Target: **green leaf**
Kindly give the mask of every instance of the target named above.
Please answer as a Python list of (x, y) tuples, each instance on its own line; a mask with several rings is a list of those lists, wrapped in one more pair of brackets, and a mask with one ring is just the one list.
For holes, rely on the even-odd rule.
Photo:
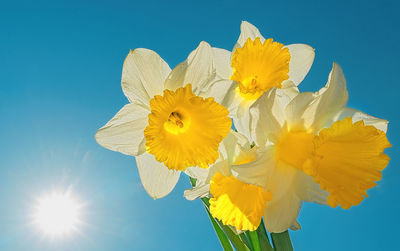
[(269, 240), (267, 230), (266, 232), (265, 226), (263, 220), (261, 220), (261, 222), (257, 230), (257, 232), (260, 244), (261, 250), (262, 251), (272, 251), (275, 249), (273, 249)]
[(250, 250), (242, 241), (238, 235), (231, 230), (229, 226), (224, 225), (218, 220), (216, 220), (224, 231), (230, 240), (237, 251), (250, 251)]
[(272, 243), (273, 241), (274, 249), (277, 251), (293, 251), (293, 249), (288, 231), (284, 231), (286, 232), (278, 233), (271, 233)]
[(233, 249), (229, 240), (219, 225), (206, 208), (207, 213), (210, 219), (216, 233), (224, 250), (227, 251), (233, 251)]
[(252, 248), (249, 237), (244, 233), (240, 233), (242, 234), (239, 234), (239, 237), (242, 241), (248, 248), (252, 249)]
[[(218, 225), (222, 230), (230, 241), (233, 246), (236, 250), (237, 251), (250, 251), (250, 250), (242, 241), (237, 234), (232, 231), (229, 226), (224, 225), (223, 223), (216, 219), (212, 217), (212, 216), (209, 210), (210, 203), (208, 198), (201, 198), (202, 201), (211, 220), (211, 217)], [(197, 181), (195, 178), (189, 177), (191, 183), (193, 187), (196, 185), (196, 181)], [(222, 241), (220, 239), (221, 243), (222, 245)]]
[(198, 179), (193, 178), (189, 176), (189, 177), (192, 187), (195, 187), (197, 180)]
[[(208, 198), (201, 198), (202, 202), (203, 202), (208, 215), (213, 225), (219, 239), (220, 239), (221, 245), (225, 248), (223, 249), (227, 248), (224, 246), (226, 242), (226, 240), (220, 238), (226, 238), (230, 241), (237, 251), (249, 251), (248, 247), (244, 244), (241, 240), (229, 227), (224, 225), (218, 220), (214, 218), (211, 214), (209, 210), (210, 203)], [(198, 181), (194, 178), (190, 177), (189, 176), (191, 184), (193, 187), (196, 185), (196, 181)], [(228, 250), (232, 250), (232, 247), (229, 245), (231, 249), (225, 249)], [(222, 236), (221, 231), (222, 231), (224, 237), (219, 237)], [(215, 223), (216, 225), (213, 224)]]
[(261, 251), (260, 243), (259, 240), (258, 236), (257, 231), (248, 231), (248, 234), (250, 238), (252, 246), (254, 251)]
[[(231, 230), (229, 226), (224, 225), (223, 223), (218, 220), (214, 218), (214, 219), (218, 224), (220, 227), (224, 232), (231, 242), (237, 251), (250, 251), (248, 247), (244, 244), (238, 235)], [(206, 208), (209, 215), (211, 215), (211, 213), (209, 211), (209, 199), (207, 198), (202, 198), (203, 203), (204, 203)]]

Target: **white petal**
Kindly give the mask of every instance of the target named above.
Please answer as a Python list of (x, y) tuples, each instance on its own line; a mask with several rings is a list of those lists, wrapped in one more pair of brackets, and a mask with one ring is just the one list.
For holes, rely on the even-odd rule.
[(124, 93), (130, 102), (136, 102), (144, 105), (149, 106), (149, 100), (156, 95), (162, 94), (164, 87), (164, 82), (171, 70), (168, 65), (156, 52), (147, 49), (139, 48), (140, 49), (131, 50), (124, 62), (122, 76), (122, 88)]
[(249, 37), (251, 40), (255, 40), (257, 37), (260, 38), (261, 43), (262, 43), (266, 40), (265, 39), (261, 34), (258, 29), (253, 25), (246, 21), (242, 21), (241, 26), (241, 32), (237, 42), (233, 50), (233, 53), (237, 47), (243, 47), (243, 46)]
[(188, 84), (191, 84), (193, 92), (197, 95), (203, 91), (207, 90), (211, 84), (215, 81), (216, 74), (216, 70), (213, 61), (214, 56), (213, 51), (209, 44), (205, 42), (201, 42), (197, 48), (190, 53), (186, 61), (180, 64), (172, 70), (165, 83), (165, 88), (171, 90), (175, 90)]
[(365, 125), (368, 125), (373, 126), (378, 129), (386, 133), (388, 124), (387, 120), (377, 118), (364, 113), (358, 110), (350, 108), (344, 108), (333, 120), (333, 122), (338, 120), (342, 120), (347, 117), (352, 117), (352, 119), (353, 123), (362, 120), (364, 121)]
[(217, 75), (221, 78), (224, 79), (229, 80), (232, 74), (231, 59), (231, 52), (227, 50), (213, 47), (214, 63)]
[(235, 160), (238, 156), (244, 154), (242, 153), (248, 151), (252, 148), (251, 147), (250, 143), (246, 137), (238, 132), (231, 130), (227, 137), (224, 138), (220, 147), (220, 151), (222, 156), (224, 160), (227, 160), (228, 164), (232, 165)]
[(299, 197), (302, 201), (318, 203), (319, 204), (326, 205), (329, 194), (327, 191), (321, 189), (319, 184), (315, 182), (314, 181), (313, 177), (312, 177), (308, 175), (303, 172), (299, 172), (297, 173), (296, 182), (297, 186), (296, 190)]
[(255, 141), (256, 145), (261, 146), (265, 145), (265, 144), (272, 134), (279, 134), (285, 120), (285, 109), (284, 105), (289, 98), (283, 93), (274, 88), (270, 91), (262, 95), (250, 108), (251, 119), (250, 123), (251, 131), (251, 138)]
[(216, 173), (220, 173), (225, 176), (229, 176), (231, 175), (231, 171), (229, 167), (228, 162), (225, 160), (219, 159), (221, 160), (219, 160), (208, 168), (208, 176), (206, 180), (204, 182), (205, 184), (209, 184), (211, 180)]
[[(287, 105), (285, 110), (286, 118), (287, 125), (288, 125), (290, 129), (297, 129), (301, 130), (305, 129), (304, 113), (315, 99), (314, 93), (310, 92), (303, 92), (298, 95)], [(311, 122), (307, 121), (309, 125)]]
[(283, 232), (290, 228), (293, 229), (298, 229), (300, 226), (296, 220), (301, 209), (302, 201), (313, 202), (321, 204), (326, 204), (329, 193), (320, 189), (319, 184), (314, 182), (312, 177), (297, 169), (281, 162), (276, 163), (274, 171), (267, 182), (267, 190), (271, 191), (272, 199), (267, 205), (265, 212), (265, 221), (268, 231), (276, 233)]
[(309, 71), (314, 61), (315, 53), (313, 48), (305, 44), (293, 44), (287, 46), (289, 50), (290, 55), (289, 70), (289, 80), (293, 81), (298, 86), (305, 77)]
[[(236, 115), (237, 117), (238, 110), (241, 103), (246, 103), (245, 101), (240, 95), (237, 91), (238, 85), (237, 83), (233, 81), (229, 88), (227, 90), (224, 97), (223, 97), (221, 102), (220, 103), (226, 107), (229, 111), (231, 116), (235, 117)], [(211, 89), (216, 88), (213, 85)], [(249, 105), (247, 105), (248, 109)]]
[(286, 111), (288, 116), (292, 120), (289, 122), (295, 125), (302, 124), (308, 129), (315, 131), (317, 131), (326, 126), (338, 112), (344, 108), (348, 99), (348, 93), (346, 87), (346, 82), (341, 67), (334, 62), (327, 84), (319, 91), (313, 94), (303, 93), (294, 98)]
[(297, 221), (296, 220), (299, 214), (302, 204), (302, 202), (298, 196), (294, 193), (288, 193), (278, 201), (271, 203), (267, 203), (267, 208), (266, 206), (264, 217), (267, 230), (272, 233), (279, 233), (283, 232), (287, 230), (293, 226), (296, 226)]
[(235, 113), (232, 119), (235, 127), (237, 131), (245, 136), (250, 142), (254, 142), (255, 139), (252, 138), (250, 123), (251, 123), (251, 116), (249, 108), (249, 105), (245, 103), (241, 103), (238, 107), (236, 114)]
[(210, 184), (202, 184), (202, 185), (194, 187), (195, 188), (185, 190), (184, 193), (184, 197), (188, 200), (194, 200), (199, 198), (208, 197), (210, 193)]
[(202, 168), (198, 167), (188, 167), (184, 172), (190, 177), (195, 179), (197, 180), (196, 184), (203, 184), (207, 178), (208, 176), (209, 170), (207, 169)]
[(268, 202), (265, 211), (265, 223), (268, 231), (275, 233), (277, 233), (285, 231), (296, 224), (296, 220), (300, 211), (302, 201), (298, 194), (299, 190), (297, 176), (301, 171), (280, 162), (275, 164), (275, 168), (267, 182), (267, 186), (266, 189), (270, 191), (272, 196), (271, 202)]
[(137, 155), (136, 160), (140, 178), (144, 188), (151, 197), (155, 199), (161, 198), (169, 194), (175, 186), (179, 179), (180, 171), (171, 170), (167, 168), (164, 164), (157, 161), (153, 155), (146, 153), (143, 154), (138, 156)]
[(150, 111), (142, 106), (132, 103), (126, 105), (105, 125), (97, 131), (95, 138), (100, 145), (111, 150), (120, 152), (124, 154), (135, 156), (144, 152), (145, 150), (144, 141), (144, 131), (148, 123), (148, 115)]
[(263, 147), (256, 150), (256, 156), (255, 160), (251, 162), (246, 164), (236, 165), (231, 165), (232, 173), (235, 177), (243, 182), (256, 185), (261, 186), (265, 188), (267, 186), (267, 182), (270, 178), (275, 167), (274, 154), (274, 150), (273, 146), (266, 146), (268, 147)]
[(282, 87), (276, 91), (281, 92), (289, 99), (286, 99), (284, 105), (284, 106), (288, 106), (286, 105), (295, 97), (300, 93), (298, 87), (292, 82), (294, 81), (286, 80), (282, 82)]
[(223, 103), (228, 103), (228, 99), (231, 91), (232, 86), (236, 85), (233, 81), (229, 80), (219, 80), (212, 83), (207, 91), (203, 92), (200, 93), (199, 96), (207, 98), (208, 97), (212, 97), (216, 100), (215, 101), (223, 105), (225, 104)]

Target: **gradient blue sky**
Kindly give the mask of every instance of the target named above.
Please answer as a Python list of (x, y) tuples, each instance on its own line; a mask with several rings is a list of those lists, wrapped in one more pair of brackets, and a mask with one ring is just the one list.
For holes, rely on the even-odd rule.
[[(343, 67), (350, 95), (349, 106), (390, 121), (388, 136), (393, 146), (387, 152), (392, 159), (377, 187), (368, 192), (370, 197), (360, 205), (348, 210), (334, 209), (313, 204), (305, 204), (299, 218), (303, 230), (291, 233), (295, 250), (392, 250), (398, 238), (400, 204), (399, 199), (399, 116), (399, 85), (397, 75), (399, 71), (399, 4), (395, 1), (236, 1), (229, 0), (199, 1), (70, 1), (0, 1), (0, 204), (0, 250), (191, 250), (219, 250), (220, 246), (201, 203), (186, 201), (182, 195), (184, 189), (190, 186), (187, 179), (182, 178), (175, 189), (168, 197), (155, 201), (148, 196), (141, 185), (133, 158), (101, 148), (94, 140), (94, 133), (118, 111), (127, 101), (121, 90), (120, 79), (123, 60), (130, 49), (142, 47), (157, 51), (172, 67), (185, 59), (188, 53), (204, 40), (217, 47), (231, 49), (237, 39), (241, 20), (247, 20), (259, 27), (264, 36), (273, 38), (283, 43), (306, 43), (316, 48), (316, 59), (309, 74), (301, 86), (301, 91), (316, 91), (325, 84), (334, 60)], [(35, 199), (42, 194), (53, 190), (64, 191), (70, 189), (85, 205), (84, 224), (77, 234), (58, 240), (45, 239), (32, 225), (30, 217)]]

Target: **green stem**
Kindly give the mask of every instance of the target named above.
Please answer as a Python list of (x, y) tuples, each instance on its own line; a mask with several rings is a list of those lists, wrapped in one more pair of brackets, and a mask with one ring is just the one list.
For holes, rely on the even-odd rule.
[(261, 250), (262, 251), (274, 251), (273, 247), (272, 247), (268, 237), (268, 234), (265, 228), (265, 226), (263, 221), (262, 219), (259, 228), (258, 226), (257, 232), (260, 244)]
[(259, 240), (258, 235), (256, 231), (249, 231), (248, 234), (250, 237), (250, 238), (252, 245), (254, 251), (261, 251), (260, 243)]
[(239, 234), (239, 237), (242, 241), (248, 248), (252, 249), (252, 248), (249, 237), (244, 233), (240, 233), (242, 234)]
[[(223, 223), (216, 219), (215, 220), (224, 232), (231, 242), (237, 251), (250, 251), (248, 247), (244, 244), (237, 234), (232, 231), (229, 226), (224, 225)], [(204, 203), (206, 207), (208, 213), (210, 214), (209, 209), (209, 202), (207, 198), (202, 198), (202, 200)]]
[(227, 251), (233, 251), (233, 249), (229, 240), (214, 218), (212, 216), (206, 208), (207, 213), (210, 219), (216, 233), (224, 250)]
[[(202, 201), (204, 205), (208, 215), (213, 225), (218, 237), (220, 238), (220, 236), (217, 232), (220, 228), (223, 234), (224, 232), (224, 237), (230, 240), (230, 241), (237, 251), (249, 251), (248, 247), (242, 242), (238, 235), (235, 234), (229, 227), (224, 225), (223, 223), (218, 220), (212, 217), (212, 216), (209, 210), (209, 206), (210, 206), (208, 198), (201, 198)], [(196, 185), (196, 179), (189, 177), (191, 183), (193, 187)], [(224, 245), (223, 246), (225, 250), (224, 244), (226, 241), (220, 239), (221, 245)], [(217, 229), (214, 224), (215, 222), (218, 227)]]
[(288, 231), (284, 231), (286, 232), (278, 233), (271, 233), (271, 236), (274, 247), (276, 251), (293, 251), (293, 249)]

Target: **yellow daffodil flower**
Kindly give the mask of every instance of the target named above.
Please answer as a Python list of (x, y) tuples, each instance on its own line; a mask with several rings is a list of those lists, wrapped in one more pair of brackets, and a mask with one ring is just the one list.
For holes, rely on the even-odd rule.
[[(260, 212), (263, 208), (266, 227), (271, 232), (281, 232), (291, 228), (300, 228), (296, 220), (303, 201), (314, 202), (335, 207), (339, 205), (345, 209), (359, 204), (367, 195), (366, 191), (374, 186), (381, 178), (381, 171), (388, 165), (389, 157), (382, 151), (391, 146), (386, 137), (387, 121), (373, 117), (359, 111), (346, 107), (348, 96), (345, 79), (340, 66), (334, 64), (326, 86), (316, 93), (305, 92), (292, 97), (288, 96), (281, 89), (275, 89), (268, 93), (264, 93), (250, 108), (251, 121), (250, 126), (251, 138), (255, 139), (257, 155), (268, 156), (268, 161), (255, 161), (231, 167), (233, 176), (221, 173), (214, 176), (210, 182), (210, 191), (212, 195), (211, 211), (213, 216), (242, 230), (255, 230), (262, 216)], [(255, 203), (249, 203), (248, 198), (252, 198)]]
[[(215, 196), (218, 191), (223, 191), (228, 194), (223, 195), (219, 198), (211, 198), (210, 203), (210, 210), (214, 217), (221, 219), (224, 224), (233, 226), (238, 230), (254, 230), (259, 224), (265, 208), (265, 202), (271, 199), (269, 192), (257, 186), (251, 185), (241, 182), (235, 178), (236, 173), (235, 170), (236, 166), (241, 166), (247, 170), (252, 170), (255, 166), (269, 162), (269, 156), (263, 154), (263, 151), (259, 151), (258, 147), (252, 148), (247, 138), (243, 135), (232, 130), (220, 145), (220, 158), (208, 169), (195, 169), (191, 168), (186, 171), (188, 175), (197, 179), (196, 186), (190, 190), (186, 190), (184, 194), (188, 200), (192, 200), (203, 197), (211, 197), (210, 192)], [(214, 190), (210, 191), (210, 183)], [(221, 182), (216, 182), (217, 176)], [(254, 217), (254, 215), (262, 215), (259, 217)], [(214, 184), (219, 184), (218, 189)], [(259, 205), (255, 209), (254, 205)], [(220, 217), (224, 215), (227, 217)]]
[(216, 60), (216, 67), (221, 73), (222, 79), (230, 79), (232, 82), (222, 82), (213, 86), (214, 92), (222, 92), (227, 94), (221, 102), (228, 108), (234, 121), (235, 127), (247, 137), (251, 136), (249, 127), (250, 121), (249, 107), (264, 93), (276, 88), (282, 89), (290, 96), (297, 90), (296, 86), (300, 84), (307, 74), (313, 62), (315, 54), (313, 48), (305, 44), (297, 44), (285, 45), (275, 41), (271, 38), (265, 39), (255, 26), (243, 20), (241, 27), (241, 32), (237, 42), (232, 52), (221, 50), (221, 60)]
[(95, 137), (98, 143), (106, 148), (136, 157), (137, 166), (142, 183), (148, 194), (154, 198), (160, 198), (168, 194), (174, 187), (179, 179), (180, 173), (189, 167), (196, 166), (206, 168), (217, 160), (219, 144), (230, 131), (231, 123), (228, 110), (217, 102), (209, 94), (209, 89), (220, 80), (218, 76), (220, 70), (216, 71), (214, 60), (219, 60), (218, 50), (211, 48), (206, 42), (201, 42), (197, 49), (190, 53), (186, 61), (180, 64), (171, 71), (167, 63), (156, 52), (146, 49), (137, 49), (130, 51), (124, 62), (122, 76), (122, 89), (130, 103), (124, 106), (108, 123), (98, 130)]

